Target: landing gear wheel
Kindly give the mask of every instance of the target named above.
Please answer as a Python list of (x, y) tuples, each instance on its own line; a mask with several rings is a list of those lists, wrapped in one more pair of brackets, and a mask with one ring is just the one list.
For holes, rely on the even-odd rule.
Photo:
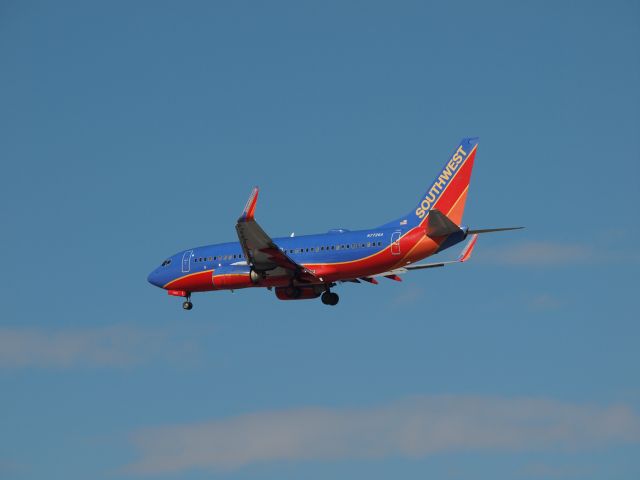
[(193, 306), (192, 302), (188, 301), (184, 301), (182, 305), (184, 310), (190, 310), (194, 307)]
[(339, 298), (338, 294), (334, 293), (331, 293), (330, 296), (331, 296), (329, 305), (330, 305), (334, 306), (338, 304), (339, 300)]
[(321, 299), (322, 303), (326, 305), (329, 305), (334, 306), (338, 304), (339, 300), (339, 296), (335, 293), (334, 293), (327, 291), (322, 294)]

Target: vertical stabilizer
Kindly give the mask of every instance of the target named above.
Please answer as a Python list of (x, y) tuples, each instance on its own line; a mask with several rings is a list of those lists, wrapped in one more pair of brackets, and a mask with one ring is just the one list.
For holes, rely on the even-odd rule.
[(427, 191), (423, 194), (415, 208), (405, 216), (383, 226), (389, 226), (406, 225), (410, 227), (426, 225), (428, 215), (431, 210), (436, 209), (457, 225), (461, 225), (472, 171), (478, 144), (479, 137), (469, 137), (461, 140), (450, 157), (434, 180), (429, 185)]

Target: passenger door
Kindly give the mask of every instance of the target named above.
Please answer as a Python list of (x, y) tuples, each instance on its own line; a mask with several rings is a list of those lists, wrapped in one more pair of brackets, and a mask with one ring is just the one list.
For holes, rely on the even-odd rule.
[(190, 270), (190, 263), (193, 250), (189, 250), (189, 251), (184, 252), (182, 259), (182, 272), (187, 274)]
[(401, 232), (399, 231), (395, 231), (391, 236), (391, 254), (394, 255), (398, 255), (401, 253), (400, 246), (400, 242)]

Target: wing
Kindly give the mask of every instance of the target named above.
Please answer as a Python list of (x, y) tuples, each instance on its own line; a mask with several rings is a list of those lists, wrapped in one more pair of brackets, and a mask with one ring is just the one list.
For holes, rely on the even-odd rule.
[(321, 283), (321, 280), (304, 267), (294, 261), (279, 248), (255, 220), (254, 216), (258, 197), (259, 189), (255, 186), (248, 200), (241, 216), (237, 219), (236, 230), (241, 246), (248, 263), (257, 271), (266, 274), (287, 274), (300, 280), (313, 283)]
[(473, 234), (458, 258), (456, 260), (434, 263), (429, 263), (409, 265), (385, 272), (382, 273), (361, 278), (363, 280), (376, 284), (375, 277), (385, 277), (392, 280), (401, 281), (403, 280), (398, 276), (413, 270), (418, 270), (432, 268), (442, 267), (449, 264), (461, 263), (466, 261), (469, 259), (477, 241), (477, 234)]

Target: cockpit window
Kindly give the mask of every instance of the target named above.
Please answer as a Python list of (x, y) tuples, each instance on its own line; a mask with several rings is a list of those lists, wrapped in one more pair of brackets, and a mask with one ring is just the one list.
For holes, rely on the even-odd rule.
[(168, 260), (163, 261), (161, 265), (163, 267), (169, 265), (171, 263), (171, 259), (166, 259)]

